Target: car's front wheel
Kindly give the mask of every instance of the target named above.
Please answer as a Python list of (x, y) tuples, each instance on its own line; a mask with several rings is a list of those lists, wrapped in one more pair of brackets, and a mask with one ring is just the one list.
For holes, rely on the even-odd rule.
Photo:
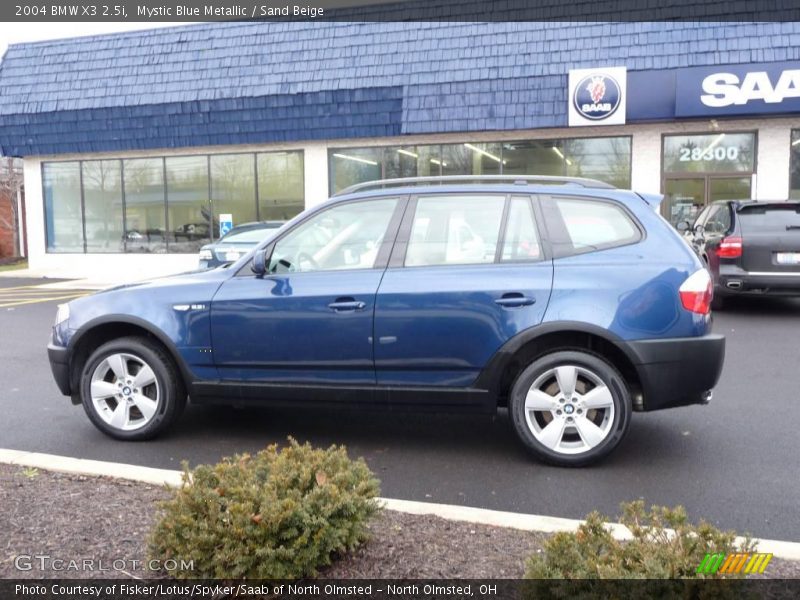
[(630, 394), (623, 377), (613, 366), (597, 355), (582, 350), (564, 350), (545, 355), (535, 360), (519, 374), (512, 388), (509, 403), (510, 416), (518, 437), (540, 459), (559, 466), (584, 466), (597, 461), (609, 454), (623, 439), (629, 428), (632, 408)]
[(180, 416), (185, 404), (185, 393), (182, 388), (180, 377), (174, 363), (161, 346), (147, 338), (127, 337), (111, 341), (98, 348), (86, 361), (81, 377), (81, 393), (83, 406), (90, 419), (96, 427), (111, 437), (124, 440), (140, 440), (152, 438), (166, 429)]

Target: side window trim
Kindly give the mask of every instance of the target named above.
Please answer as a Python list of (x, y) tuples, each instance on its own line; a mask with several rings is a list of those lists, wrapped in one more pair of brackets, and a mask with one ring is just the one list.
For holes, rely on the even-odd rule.
[(501, 218), (499, 235), (493, 263), (497, 264), (501, 262), (507, 233), (508, 222), (511, 204), (511, 195), (506, 195), (504, 202), (503, 212)]
[(551, 245), (549, 232), (542, 205), (542, 195), (531, 195), (531, 200), (534, 218), (534, 222), (536, 226), (539, 237), (542, 254), (543, 261), (551, 261), (554, 257), (552, 245)]
[[(336, 203), (310, 211), (279, 236), (263, 246), (257, 247), (257, 251), (266, 248), (268, 256), (272, 254), (277, 243), (311, 219), (321, 214), (337, 207), (374, 200), (396, 199), (397, 203), (387, 226), (385, 235), (373, 266), (369, 269), (360, 269), (367, 270), (386, 269), (400, 228), (409, 203), (408, 196), (377, 196), (366, 198), (362, 198)], [(256, 276), (251, 270), (252, 257), (237, 271), (234, 277)], [(342, 268), (342, 272), (347, 271)]]
[(502, 260), (502, 253), (504, 249), (508, 227), (508, 219), (503, 222), (501, 233), (501, 240), (498, 246), (498, 254), (495, 262), (501, 264), (531, 264), (550, 260), (549, 244), (546, 243), (546, 236), (543, 227), (544, 227), (538, 204), (538, 197), (520, 193), (508, 195), (506, 209), (509, 215), (512, 207), (513, 200), (520, 200), (527, 201), (539, 249), (539, 257), (513, 260)]
[[(548, 239), (551, 245), (554, 259), (563, 258), (636, 244), (647, 238), (646, 231), (639, 221), (623, 203), (609, 198), (594, 196), (584, 196), (577, 194), (571, 194), (555, 195), (541, 195), (542, 209), (549, 234)], [(561, 229), (561, 234), (571, 241), (563, 218), (555, 203), (559, 199), (594, 202), (607, 204), (618, 209), (627, 217), (638, 233), (637, 238), (620, 242), (611, 242), (598, 245), (594, 247), (577, 250), (573, 247), (572, 251), (557, 250), (553, 238), (558, 238), (558, 234), (554, 230)], [(545, 209), (544, 203), (553, 202), (552, 208)], [(566, 245), (562, 244), (561, 249)]]

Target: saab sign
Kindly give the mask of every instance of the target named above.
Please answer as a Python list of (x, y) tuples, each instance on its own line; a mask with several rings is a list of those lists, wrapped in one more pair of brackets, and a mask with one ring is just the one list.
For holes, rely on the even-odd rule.
[(626, 113), (626, 67), (610, 67), (606, 68), (571, 70), (569, 74), (569, 126), (576, 126), (606, 124), (624, 124)]
[(800, 112), (800, 63), (767, 63), (695, 68), (679, 70), (676, 75), (676, 95), (675, 116), (705, 116), (752, 115)]

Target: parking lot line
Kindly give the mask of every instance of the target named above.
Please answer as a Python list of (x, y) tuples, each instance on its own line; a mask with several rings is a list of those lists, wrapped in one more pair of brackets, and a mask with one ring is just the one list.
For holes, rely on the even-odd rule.
[(0, 308), (7, 308), (30, 304), (53, 301), (58, 300), (73, 299), (87, 295), (92, 292), (82, 291), (80, 292), (76, 292), (66, 295), (29, 297), (24, 299), (20, 297), (10, 297), (4, 298), (0, 296), (0, 303), (4, 300), (11, 300), (0, 304)]

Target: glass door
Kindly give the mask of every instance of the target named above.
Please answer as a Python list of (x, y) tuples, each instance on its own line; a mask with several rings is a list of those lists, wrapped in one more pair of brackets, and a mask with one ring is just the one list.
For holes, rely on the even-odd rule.
[(713, 202), (719, 200), (745, 200), (751, 198), (751, 177), (710, 177), (708, 184), (708, 202)]
[(664, 217), (674, 226), (683, 221), (693, 222), (695, 218), (706, 204), (706, 177), (695, 177), (693, 178), (677, 178), (665, 180), (665, 196), (662, 207)]

